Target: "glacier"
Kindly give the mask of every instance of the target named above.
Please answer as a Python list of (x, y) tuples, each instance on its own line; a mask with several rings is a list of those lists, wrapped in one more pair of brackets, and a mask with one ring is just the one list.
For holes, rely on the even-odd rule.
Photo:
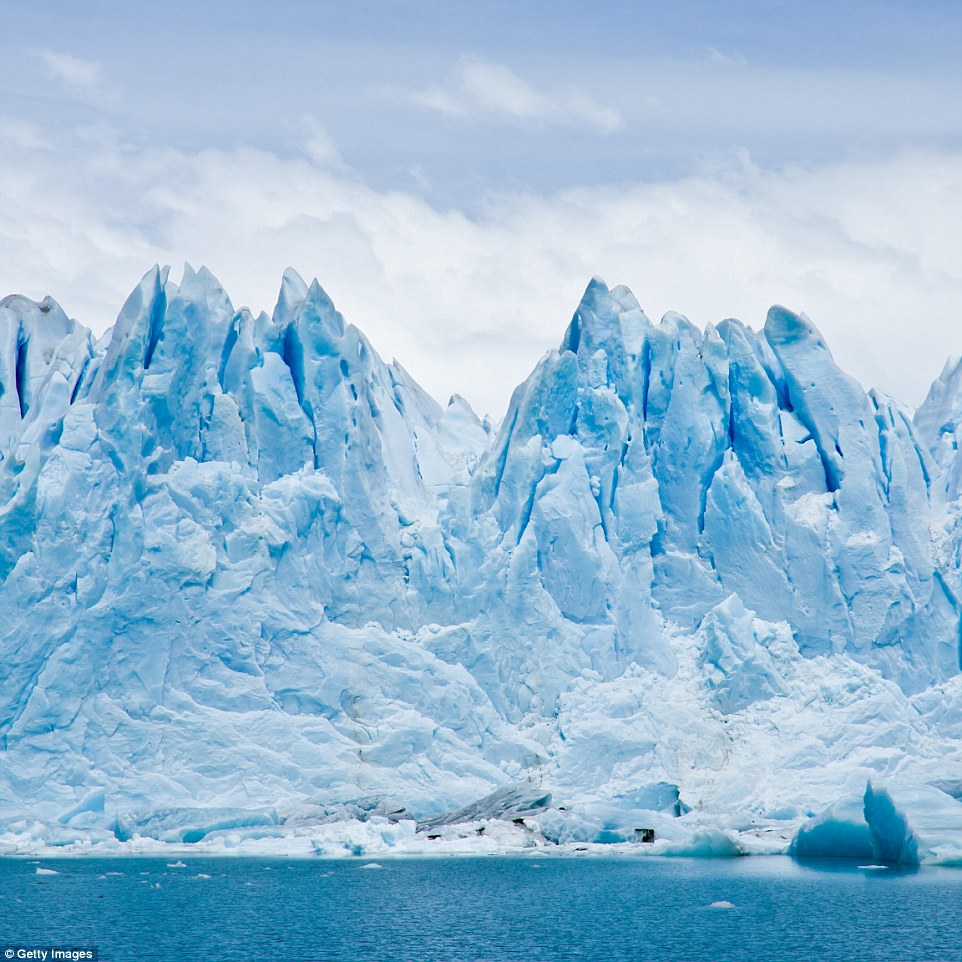
[(0, 310), (0, 853), (189, 850), (338, 854), (549, 850), (718, 855), (786, 853), (962, 864), (962, 610), (962, 363), (951, 360), (917, 412), (845, 375), (809, 318), (774, 306), (760, 331), (730, 319), (701, 331), (677, 313), (652, 323), (629, 290), (592, 280), (561, 341), (515, 391), (501, 423), (479, 419), (460, 396), (440, 407), (396, 361), (386, 364), (359, 330), (345, 322), (319, 284), (286, 271), (273, 315), (235, 308), (214, 276), (187, 267), (179, 284), (154, 267), (131, 294), (110, 331), (98, 339), (50, 299), (4, 298)]

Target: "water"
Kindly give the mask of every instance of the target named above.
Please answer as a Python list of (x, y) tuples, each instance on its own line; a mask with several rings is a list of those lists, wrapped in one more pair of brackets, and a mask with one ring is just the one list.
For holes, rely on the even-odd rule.
[[(656, 960), (660, 962), (772, 962), (863, 959), (932, 962), (962, 959), (962, 870), (927, 869), (915, 872), (858, 868), (854, 863), (821, 862), (802, 865), (784, 857), (711, 860), (636, 858), (454, 858), (383, 860), (373, 869), (358, 861), (183, 858), (186, 868), (167, 867), (175, 859), (0, 860), (0, 958), (8, 945), (99, 947), (99, 959), (120, 962), (155, 960), (227, 962), (441, 962), (508, 962), (512, 960)], [(57, 875), (37, 875), (37, 867), (55, 868)], [(709, 907), (716, 902), (730, 902), (733, 908)]]

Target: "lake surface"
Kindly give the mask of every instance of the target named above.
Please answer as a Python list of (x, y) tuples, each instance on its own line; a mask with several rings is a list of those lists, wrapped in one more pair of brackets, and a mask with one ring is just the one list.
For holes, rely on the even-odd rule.
[[(98, 948), (101, 961), (158, 960), (228, 962), (435, 962), (504, 962), (510, 960), (657, 960), (663, 962), (820, 960), (930, 962), (962, 959), (962, 870), (924, 869), (916, 872), (862, 868), (851, 862), (798, 863), (786, 858), (696, 859), (553, 857), (491, 857), (382, 860), (377, 868), (364, 861), (181, 857), (186, 867), (168, 867), (179, 858), (0, 860), (0, 959), (10, 946)], [(40, 867), (60, 874), (36, 874)]]

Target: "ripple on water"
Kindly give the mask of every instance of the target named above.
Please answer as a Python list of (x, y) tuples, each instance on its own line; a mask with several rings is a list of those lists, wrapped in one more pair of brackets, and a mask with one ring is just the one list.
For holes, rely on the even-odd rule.
[(250, 962), (251, 958), (276, 959), (278, 939), (283, 939), (285, 959), (336, 962), (552, 962), (579, 959), (738, 962), (756, 958), (772, 962), (872, 960), (876, 962), (957, 962), (962, 954), (962, 870), (866, 871), (855, 862), (810, 867), (787, 859), (543, 858), (539, 863), (512, 857), (395, 859), (378, 872), (374, 861), (302, 859), (264, 860), (238, 857), (204, 859), (204, 872), (167, 871), (167, 859), (73, 859), (52, 884), (35, 884), (36, 865), (0, 858), (0, 900), (16, 906), (16, 912), (0, 913), (0, 937), (12, 943), (97, 945), (102, 958), (129, 959), (149, 944), (154, 959), (204, 958), (205, 962)]

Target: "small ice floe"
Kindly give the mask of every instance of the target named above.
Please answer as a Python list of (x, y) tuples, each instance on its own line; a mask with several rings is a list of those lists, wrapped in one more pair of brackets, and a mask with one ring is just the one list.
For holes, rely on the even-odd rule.
[(360, 868), (365, 869), (380, 869), (384, 867), (376, 862), (367, 862), (360, 866)]
[(207, 879), (211, 878), (211, 875), (203, 873), (198, 873), (195, 877), (195, 878), (202, 879)]
[(41, 867), (36, 867), (36, 875), (57, 875), (60, 873), (55, 870)]
[(857, 867), (861, 870), (885, 870), (889, 868), (889, 865), (875, 864), (868, 864), (864, 865), (860, 865)]
[(161, 889), (161, 885), (158, 881), (151, 886), (154, 889)]
[(719, 900), (709, 904), (707, 908), (714, 909), (722, 909), (726, 910), (735, 908), (735, 905), (731, 902), (727, 900)]
[(179, 860), (173, 863), (167, 863), (166, 867), (171, 868), (187, 868), (186, 863)]
[(121, 876), (125, 873), (114, 871), (110, 872), (107, 872), (106, 875), (109, 876)]

